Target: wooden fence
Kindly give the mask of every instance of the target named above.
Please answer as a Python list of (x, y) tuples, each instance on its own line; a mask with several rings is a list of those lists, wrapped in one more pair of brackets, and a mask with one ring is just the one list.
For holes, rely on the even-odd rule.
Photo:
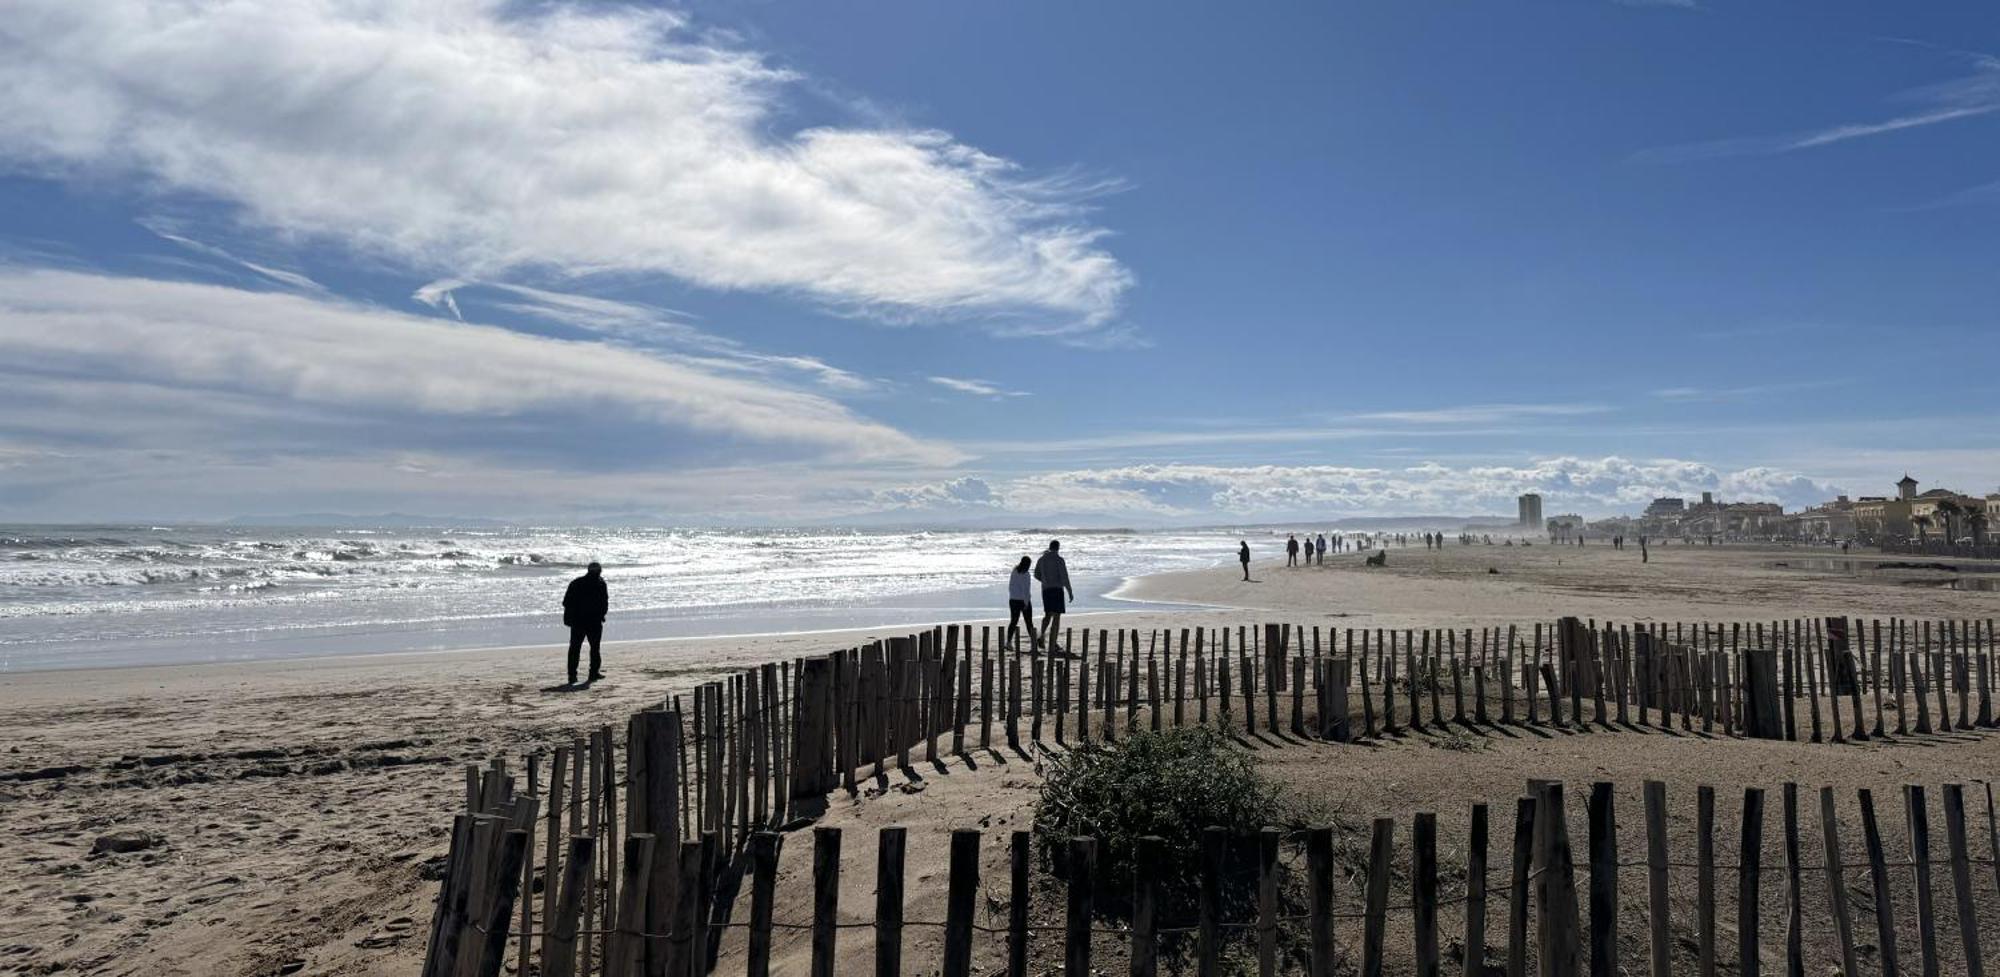
[[(1401, 832), (1395, 818), (1374, 819), (1365, 849), (1328, 826), (1233, 837), (1219, 827), (1201, 833), (1199, 893), (1184, 916), (1167, 915), (1158, 871), (1163, 840), (1142, 838), (1131, 892), (1107, 894), (1094, 871), (1097, 840), (1072, 837), (1066, 846), (1066, 910), (1061, 924), (1031, 924), (1033, 845), (1027, 831), (988, 838), (978, 830), (951, 831), (944, 919), (906, 919), (905, 829), (882, 828), (876, 841), (874, 916), (860, 917), (840, 905), (844, 832), (823, 826), (812, 831), (810, 914), (779, 920), (773, 912), (784, 835), (757, 831), (747, 849), (748, 908), (719, 892), (720, 848), (714, 831), (679, 844), (675, 858), (649, 833), (626, 836), (621, 863), (631, 882), (597, 922), (582, 894), (599, 856), (593, 837), (573, 836), (552, 924), (543, 932), (539, 974), (621, 977), (712, 974), (726, 939), (751, 977), (768, 975), (776, 948), (807, 959), (814, 977), (858, 972), (842, 963), (862, 939), (878, 974), (903, 974), (909, 932), (943, 932), (932, 959), (908, 961), (910, 968), (957, 977), (978, 973), (1025, 975), (1033, 958), (1060, 958), (1064, 974), (1090, 974), (1118, 960), (1136, 977), (1168, 970), (1215, 976), (1227, 960), (1258, 973), (1480, 975), (1740, 974), (1983, 974), (2000, 911), (2000, 840), (1990, 785), (1984, 791), (1986, 838), (1977, 839), (1963, 784), (1901, 788), (1901, 838), (1871, 789), (1859, 789), (1845, 819), (1834, 787), (1803, 796), (1795, 783), (1781, 785), (1772, 835), (1765, 788), (1745, 788), (1732, 830), (1719, 815), (1716, 790), (1698, 787), (1692, 829), (1670, 833), (1667, 787), (1648, 781), (1637, 795), (1639, 829), (1620, 828), (1620, 790), (1600, 781), (1579, 797), (1581, 831), (1563, 784), (1531, 781), (1507, 821), (1471, 804), (1462, 843), (1441, 843), (1437, 815), (1417, 812)], [(506, 960), (527, 830), (460, 815), (427, 973), (498, 974)], [(984, 878), (981, 856), (993, 844), (1006, 853), (1004, 877)], [(1496, 863), (1488, 839), (1513, 839)], [(1225, 879), (1254, 878), (1237, 899)], [(1933, 810), (1941, 814), (1943, 838), (1933, 839)], [(1463, 857), (1442, 870), (1440, 851)], [(1673, 833), (1694, 851), (1674, 851)]]
[[(666, 934), (675, 918), (665, 908), (687, 876), (752, 858), (759, 833), (816, 813), (827, 794), (898, 767), (973, 750), (1075, 747), (1142, 729), (1211, 722), (1259, 739), (1316, 738), (1340, 743), (1431, 730), (1501, 725), (1582, 731), (1680, 730), (1685, 734), (1837, 743), (1993, 726), (1993, 622), (1802, 620), (1764, 624), (1611, 626), (1567, 618), (1547, 626), (1444, 630), (1253, 628), (1133, 631), (1090, 629), (1065, 635), (1063, 656), (1035, 655), (993, 642), (997, 629), (980, 626), (976, 669), (971, 626), (942, 627), (853, 649), (750, 669), (630, 718), (622, 741), (627, 770), (619, 776), (614, 729), (601, 727), (525, 762), (523, 784), (502, 760), (466, 772), (466, 811), (454, 826), (451, 862), (433, 929), (426, 974), (497, 973), (512, 930), (517, 973), (570, 974), (578, 961), (600, 960), (615, 974), (608, 922), (628, 919), (636, 933)], [(540, 899), (532, 896), (538, 833), (542, 839)], [(599, 841), (622, 839), (619, 857), (596, 851)], [(578, 914), (571, 932), (562, 926), (566, 906)], [(688, 845), (703, 845), (698, 863), (688, 864)]]

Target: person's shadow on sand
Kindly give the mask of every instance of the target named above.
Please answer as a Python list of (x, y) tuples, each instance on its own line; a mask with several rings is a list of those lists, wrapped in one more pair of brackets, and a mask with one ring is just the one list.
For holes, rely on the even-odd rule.
[(594, 684), (595, 680), (588, 680), (581, 683), (567, 683), (543, 687), (538, 691), (545, 693), (563, 694), (589, 691)]

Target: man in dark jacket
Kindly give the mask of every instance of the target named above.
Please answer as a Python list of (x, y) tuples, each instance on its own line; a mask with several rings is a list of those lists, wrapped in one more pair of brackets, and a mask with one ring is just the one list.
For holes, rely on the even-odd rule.
[(608, 612), (608, 590), (602, 577), (600, 564), (593, 562), (588, 565), (586, 574), (571, 581), (563, 598), (564, 624), (570, 628), (568, 652), (568, 678), (571, 685), (577, 684), (577, 673), (581, 646), (587, 640), (590, 647), (590, 669), (588, 680), (594, 681), (602, 677), (600, 651), (603, 622)]

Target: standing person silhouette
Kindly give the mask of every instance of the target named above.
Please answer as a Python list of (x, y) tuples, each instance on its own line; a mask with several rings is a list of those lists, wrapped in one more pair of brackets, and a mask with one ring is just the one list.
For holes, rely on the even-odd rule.
[(1059, 541), (1053, 540), (1034, 566), (1033, 575), (1042, 585), (1044, 616), (1041, 630), (1051, 653), (1062, 652), (1057, 643), (1061, 617), (1067, 608), (1065, 598), (1074, 601), (1074, 595), (1064, 558), (1059, 553)]
[(1024, 625), (1034, 650), (1039, 650), (1040, 639), (1035, 627), (1031, 598), (1032, 582), (1030, 574), (1031, 558), (1023, 556), (1010, 574), (1009, 589), (1009, 608), (1010, 614), (1005, 641), (1008, 646), (1018, 649), (1018, 638)]
[(563, 623), (570, 628), (567, 663), (569, 684), (576, 685), (581, 645), (587, 640), (590, 647), (590, 667), (588, 682), (603, 678), (600, 650), (603, 622), (608, 613), (608, 590), (601, 574), (601, 565), (593, 561), (588, 566), (585, 574), (572, 580), (569, 584), (562, 602), (564, 610)]
[(1240, 541), (1238, 558), (1243, 570), (1243, 581), (1250, 581), (1250, 566), (1251, 556), (1247, 541)]
[(1318, 565), (1323, 565), (1328, 546), (1327, 538), (1324, 533), (1320, 533), (1317, 537), (1314, 543), (1315, 555), (1315, 563)]
[(1289, 535), (1286, 546), (1287, 558), (1287, 567), (1298, 567), (1299, 544), (1296, 535)]

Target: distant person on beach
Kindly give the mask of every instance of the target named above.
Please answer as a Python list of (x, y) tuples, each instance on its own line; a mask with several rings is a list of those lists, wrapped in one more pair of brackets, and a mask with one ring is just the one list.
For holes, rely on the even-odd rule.
[(1240, 541), (1238, 558), (1243, 570), (1243, 581), (1250, 581), (1250, 566), (1251, 556), (1247, 541)]
[(1288, 535), (1288, 540), (1286, 545), (1287, 559), (1287, 567), (1298, 567), (1299, 543), (1295, 535)]
[(1059, 541), (1052, 540), (1045, 552), (1034, 565), (1033, 575), (1042, 585), (1044, 615), (1042, 632), (1051, 653), (1063, 651), (1056, 642), (1059, 633), (1060, 619), (1066, 608), (1066, 599), (1073, 602), (1074, 594), (1064, 559), (1059, 552)]
[(590, 649), (590, 666), (588, 682), (603, 678), (600, 651), (603, 624), (608, 612), (608, 590), (601, 574), (601, 564), (591, 561), (585, 574), (572, 580), (568, 586), (562, 604), (564, 611), (564, 624), (570, 628), (567, 662), (569, 685), (578, 685), (577, 673), (581, 646), (587, 639)]
[(1327, 539), (1324, 533), (1320, 533), (1317, 537), (1315, 544), (1316, 552), (1316, 563), (1323, 565), (1328, 545)]
[(1035, 628), (1031, 594), (1032, 589), (1031, 560), (1028, 556), (1023, 556), (1012, 572), (1009, 583), (1009, 605), (1010, 615), (1006, 635), (1006, 643), (1011, 647), (1018, 647), (1018, 638), (1024, 625), (1034, 650), (1039, 650), (1040, 638)]

